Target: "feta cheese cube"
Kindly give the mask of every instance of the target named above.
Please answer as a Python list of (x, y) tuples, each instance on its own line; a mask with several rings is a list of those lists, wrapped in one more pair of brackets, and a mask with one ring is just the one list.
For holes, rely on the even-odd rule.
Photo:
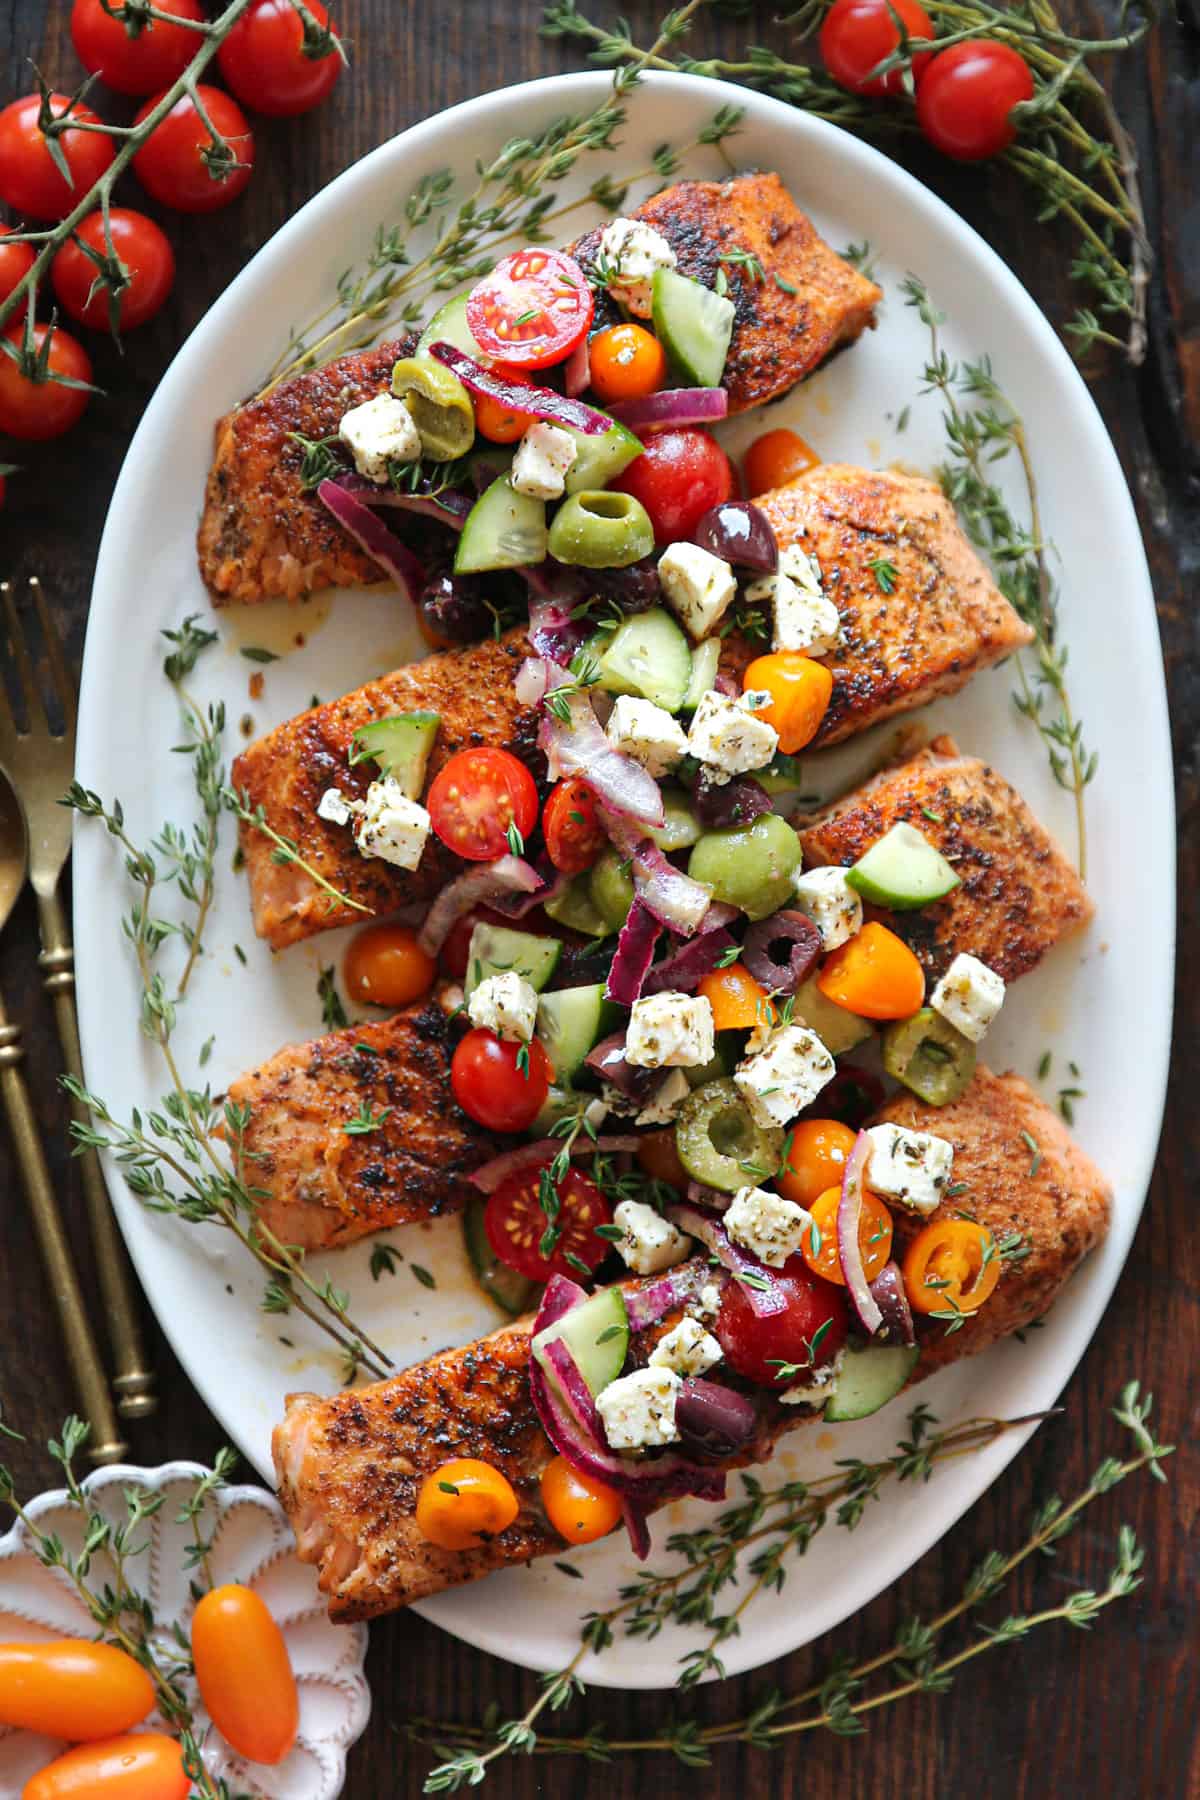
[(613, 220), (602, 233), (599, 249), (601, 269), (612, 297), (638, 317), (649, 318), (652, 313), (652, 282), (655, 271), (660, 268), (675, 269), (677, 260), (674, 249), (665, 237), (645, 222), (621, 216)]
[(474, 1025), (492, 1030), (503, 1039), (528, 1043), (533, 1034), (537, 1009), (537, 993), (530, 983), (515, 970), (509, 970), (484, 978), (471, 993), (467, 1002), (468, 1015)]
[(703, 996), (666, 991), (637, 999), (633, 1005), (626, 1037), (625, 1059), (634, 1066), (650, 1068), (700, 1066), (710, 1061), (714, 1054), (714, 1029), (711, 1003)]
[(842, 1368), (845, 1352), (843, 1347), (830, 1362), (813, 1371), (807, 1380), (797, 1382), (777, 1396), (783, 1404), (804, 1405), (816, 1408), (822, 1405), (830, 1398)]
[(403, 869), (415, 870), (419, 864), (431, 826), (430, 816), (426, 809), (408, 797), (399, 783), (390, 777), (384, 777), (370, 784), (356, 827), (356, 841), (361, 854), (377, 857)]
[(317, 816), (323, 820), (342, 826), (350, 824), (360, 803), (348, 800), (339, 788), (335, 787), (327, 790), (323, 793), (316, 808)]
[(760, 698), (759, 694), (745, 694), (735, 698), (713, 690), (703, 695), (694, 715), (687, 741), (689, 752), (703, 764), (716, 782), (725, 783), (735, 775), (762, 767), (771, 762), (778, 748), (778, 735), (771, 725), (755, 716)]
[(844, 869), (836, 866), (823, 866), (795, 876), (794, 881), (798, 909), (808, 917), (820, 932), (823, 950), (832, 951), (856, 936), (863, 926), (863, 907), (861, 898), (846, 880)]
[(682, 1383), (681, 1378), (673, 1369), (648, 1367), (636, 1370), (612, 1382), (598, 1394), (596, 1401), (608, 1444), (615, 1450), (629, 1450), (669, 1444), (678, 1440), (679, 1434), (675, 1418), (676, 1401)]
[(812, 1225), (812, 1216), (806, 1209), (780, 1195), (755, 1186), (748, 1186), (738, 1190), (723, 1217), (724, 1228), (731, 1238), (771, 1267), (782, 1267), (789, 1257), (800, 1249), (805, 1233)]
[(958, 953), (934, 989), (928, 1004), (973, 1044), (981, 1041), (1002, 1007), (1007, 987), (1002, 977), (982, 961), (967, 953)]
[(732, 1078), (756, 1122), (763, 1127), (784, 1126), (811, 1102), (837, 1072), (834, 1058), (815, 1033), (805, 1026), (787, 1025), (773, 1034), (764, 1048), (741, 1064)]
[(715, 1283), (706, 1283), (692, 1302), (693, 1314), (700, 1319), (716, 1319), (720, 1310), (722, 1296), (720, 1287)]
[(624, 1235), (616, 1242), (616, 1248), (629, 1268), (639, 1274), (656, 1274), (674, 1266), (689, 1255), (692, 1241), (648, 1204), (631, 1200), (623, 1200), (615, 1208), (614, 1221)]
[(566, 474), (577, 457), (577, 444), (567, 431), (546, 421), (537, 421), (526, 430), (519, 444), (511, 469), (510, 482), (515, 491), (536, 499), (550, 500), (560, 498), (564, 492)]
[(658, 573), (666, 601), (694, 639), (702, 639), (711, 632), (736, 595), (737, 583), (729, 564), (700, 546), (680, 541), (668, 547), (658, 560)]
[(613, 748), (634, 758), (656, 779), (674, 770), (687, 751), (688, 741), (683, 729), (670, 713), (647, 699), (621, 694), (616, 699), (606, 727), (606, 735)]
[(410, 462), (420, 458), (421, 445), (417, 428), (408, 410), (400, 400), (391, 394), (384, 393), (349, 410), (340, 420), (338, 434), (341, 441), (352, 453), (357, 471), (363, 478), (378, 484), (386, 484), (389, 478), (388, 461)]
[(721, 1360), (723, 1352), (718, 1341), (695, 1319), (686, 1316), (660, 1339), (648, 1358), (650, 1366), (671, 1368), (681, 1376), (699, 1376)]
[(931, 1214), (943, 1197), (951, 1175), (954, 1153), (952, 1144), (940, 1136), (886, 1123), (869, 1128), (867, 1133), (871, 1147), (865, 1171), (865, 1180), (870, 1189), (882, 1197), (896, 1201), (921, 1214)]
[(777, 573), (759, 580), (746, 590), (746, 598), (753, 602), (770, 601), (773, 607), (774, 625), (773, 647), (775, 651), (792, 650), (819, 657), (836, 648), (840, 638), (841, 621), (837, 606), (824, 595), (818, 562), (797, 545), (789, 545), (780, 552)]
[(671, 1122), (690, 1090), (686, 1076), (679, 1067), (669, 1071), (650, 1101), (637, 1115), (635, 1123), (641, 1126), (665, 1125)]

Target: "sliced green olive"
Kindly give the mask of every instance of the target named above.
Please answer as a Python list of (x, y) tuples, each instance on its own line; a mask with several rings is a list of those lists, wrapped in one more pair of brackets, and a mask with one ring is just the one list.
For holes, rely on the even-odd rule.
[(417, 428), (425, 454), (438, 460), (453, 460), (471, 449), (475, 434), (474, 412), (468, 392), (462, 382), (448, 369), (436, 362), (419, 357), (403, 358), (393, 366), (392, 391), (407, 407)]
[(661, 789), (664, 812), (664, 825), (657, 827), (648, 827), (647, 834), (664, 852), (671, 853), (693, 846), (702, 834), (702, 828), (685, 792), (673, 784), (664, 784)]
[(970, 1083), (976, 1067), (976, 1050), (974, 1045), (930, 1007), (923, 1007), (908, 1018), (888, 1025), (882, 1034), (881, 1053), (885, 1070), (928, 1104), (940, 1106), (957, 1099)]
[(711, 887), (716, 900), (737, 906), (753, 920), (763, 919), (786, 904), (794, 893), (792, 877), (802, 858), (799, 840), (793, 829), (776, 814), (763, 814), (747, 825), (706, 832), (693, 847), (687, 868), (690, 877)]
[(779, 1169), (785, 1133), (774, 1128), (763, 1129), (756, 1124), (731, 1079), (721, 1079), (695, 1089), (683, 1103), (676, 1120), (676, 1148), (681, 1161), (691, 1177), (708, 1186), (730, 1193), (766, 1181)]
[(550, 527), (549, 552), (558, 562), (590, 568), (618, 568), (627, 566), (652, 554), (655, 534), (646, 510), (634, 496), (607, 490), (587, 490), (568, 496), (559, 508)]
[(604, 852), (591, 869), (588, 881), (588, 889), (591, 901), (610, 931), (618, 931), (624, 925), (634, 899), (634, 883), (628, 862), (623, 860), (616, 851), (611, 849)]

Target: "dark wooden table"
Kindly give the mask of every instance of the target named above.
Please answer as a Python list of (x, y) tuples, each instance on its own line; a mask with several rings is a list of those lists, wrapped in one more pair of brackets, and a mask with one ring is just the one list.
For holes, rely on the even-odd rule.
[[(496, 1792), (569, 1796), (663, 1795), (863, 1794), (1178, 1797), (1200, 1796), (1200, 1670), (1195, 1619), (1200, 1458), (1195, 1449), (1200, 1348), (1200, 1232), (1196, 1228), (1195, 1074), (1200, 1043), (1200, 692), (1192, 595), (1200, 570), (1197, 461), (1200, 427), (1200, 54), (1194, 20), (1164, 19), (1147, 49), (1122, 63), (1115, 86), (1120, 112), (1136, 138), (1158, 264), (1152, 288), (1150, 356), (1138, 372), (1111, 361), (1095, 370), (1094, 388), (1138, 505), (1156, 588), (1173, 713), (1180, 825), (1181, 897), (1175, 1067), (1158, 1169), (1127, 1269), (1093, 1344), (1065, 1394), (1066, 1417), (1049, 1426), (937, 1549), (818, 1650), (857, 1658), (885, 1645), (902, 1619), (946, 1604), (985, 1549), (1017, 1543), (1032, 1509), (1053, 1492), (1074, 1493), (1115, 1438), (1106, 1409), (1132, 1374), (1156, 1391), (1161, 1435), (1180, 1444), (1167, 1489), (1144, 1479), (1098, 1503), (1056, 1562), (1041, 1562), (1021, 1583), (1014, 1606), (1055, 1605), (1067, 1577), (1103, 1582), (1117, 1525), (1131, 1522), (1147, 1548), (1144, 1586), (1087, 1636), (1060, 1628), (973, 1663), (950, 1698), (917, 1698), (878, 1717), (859, 1741), (810, 1735), (773, 1755), (732, 1748), (709, 1771), (689, 1772), (669, 1757), (597, 1767), (520, 1760), (500, 1768)], [(97, 377), (109, 391), (77, 432), (27, 459), (31, 473), (12, 482), (0, 525), (0, 576), (42, 575), (79, 659), (95, 554), (117, 469), (142, 411), (174, 350), (240, 267), (301, 202), (376, 143), (446, 105), (498, 86), (580, 65), (576, 54), (537, 38), (538, 5), (344, 0), (338, 12), (355, 64), (328, 106), (304, 120), (259, 125), (259, 168), (242, 202), (204, 222), (166, 222), (179, 254), (179, 285), (164, 315), (130, 339), (124, 359), (101, 343)], [(411, 1712), (477, 1717), (493, 1698), (510, 1717), (532, 1697), (532, 1677), (475, 1653), (411, 1615), (374, 1626), (369, 1669), (376, 1705), (370, 1729), (353, 1754), (346, 1792), (358, 1800), (419, 1794), (428, 1758), (406, 1746), (394, 1729)], [(5, 1418), (29, 1436), (6, 1452), (26, 1493), (47, 1485), (53, 1469), (41, 1446), (73, 1402), (7, 1142), (0, 1136), (1, 1395)], [(905, 158), (994, 242), (1056, 320), (1066, 315), (1065, 250), (1010, 183), (986, 173), (962, 173), (914, 149)], [(52, 1022), (34, 969), (35, 919), (26, 903), (0, 946), (0, 985), (25, 1026), (38, 1109), (85, 1268), (88, 1256), (67, 1149)], [(69, 0), (7, 0), (0, 7), (0, 104), (30, 87), (26, 58), (68, 89), (80, 75), (68, 38)], [(221, 1436), (156, 1330), (151, 1333), (164, 1403), (133, 1441), (137, 1460), (213, 1456)], [(670, 1699), (595, 1693), (586, 1708), (616, 1734), (652, 1729)], [(765, 16), (704, 26), (695, 40), (714, 53), (781, 34)], [(706, 1720), (739, 1715), (768, 1675), (762, 1672), (705, 1692), (697, 1705)], [(780, 1686), (795, 1687), (822, 1663), (805, 1650), (768, 1672)], [(1093, 29), (1107, 8), (1070, 0), (1063, 12), (1079, 29)], [(1136, 821), (1130, 822), (1130, 880), (1137, 880)], [(636, 7), (643, 42), (654, 12)], [(781, 1604), (803, 1604), (799, 1580)]]

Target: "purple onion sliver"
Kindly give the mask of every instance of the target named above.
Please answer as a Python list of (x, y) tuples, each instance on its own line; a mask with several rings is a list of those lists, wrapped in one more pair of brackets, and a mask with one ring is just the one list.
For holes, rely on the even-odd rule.
[(633, 869), (635, 886), (642, 901), (660, 922), (681, 936), (690, 937), (698, 930), (708, 912), (713, 891), (675, 867), (660, 848), (649, 839), (644, 839), (633, 853)]
[(604, 1441), (603, 1429), (594, 1398), (566, 1342), (560, 1337), (552, 1340), (545, 1347), (544, 1354), (552, 1369), (566, 1400), (582, 1428), (601, 1445)]
[(724, 388), (667, 389), (641, 398), (615, 402), (610, 409), (612, 416), (636, 434), (718, 422), (726, 417), (728, 412), (728, 394)]
[(696, 936), (651, 968), (643, 985), (642, 994), (653, 994), (664, 991), (693, 992), (702, 978), (716, 968), (723, 954), (734, 942), (730, 933), (721, 927)]
[(632, 1500), (626, 1497), (622, 1505), (622, 1516), (629, 1538), (632, 1551), (637, 1560), (646, 1561), (653, 1547), (645, 1510)]
[(610, 1084), (626, 1097), (642, 1106), (648, 1103), (653, 1092), (664, 1072), (645, 1068), (629, 1063), (625, 1055), (625, 1042), (626, 1034), (624, 1030), (612, 1034), (595, 1045), (585, 1058), (585, 1066), (602, 1080)]
[(527, 861), (508, 854), (491, 863), (466, 870), (441, 891), (420, 928), (418, 942), (429, 955), (439, 951), (457, 920), (476, 906), (503, 894), (512, 892), (539, 893), (545, 885), (536, 871)]
[(692, 1204), (678, 1203), (666, 1207), (666, 1215), (683, 1231), (706, 1245), (735, 1279), (739, 1279), (747, 1302), (758, 1317), (769, 1318), (787, 1310), (789, 1302), (771, 1271), (757, 1259), (734, 1244), (719, 1221)]
[(558, 1273), (552, 1275), (544, 1290), (534, 1325), (534, 1334), (557, 1322), (568, 1313), (587, 1299), (586, 1291), (577, 1283)]
[(317, 497), (352, 539), (393, 579), (405, 598), (414, 604), (425, 583), (427, 573), (419, 560), (371, 510), (336, 480), (327, 478), (317, 487)]
[(586, 435), (602, 435), (611, 428), (612, 418), (576, 398), (565, 396), (544, 388), (519, 386), (484, 368), (456, 347), (439, 340), (428, 347), (428, 353), (445, 366), (471, 391), (488, 397), (508, 411), (531, 416), (569, 427)]
[[(472, 1184), (484, 1194), (491, 1194), (510, 1176), (549, 1161), (563, 1149), (563, 1139), (545, 1138), (528, 1142), (502, 1152), (483, 1164), (469, 1175)], [(572, 1157), (584, 1157), (599, 1152), (613, 1154), (637, 1150), (641, 1139), (633, 1133), (602, 1134), (594, 1140), (584, 1134), (567, 1147)]]
[(661, 928), (658, 920), (642, 901), (635, 898), (619, 935), (605, 990), (605, 997), (619, 1005), (631, 1007), (639, 997), (653, 958), (654, 950)]
[(883, 1315), (866, 1279), (859, 1241), (859, 1231), (865, 1169), (870, 1153), (870, 1140), (865, 1132), (860, 1132), (845, 1164), (841, 1193), (836, 1218), (837, 1247), (851, 1308), (867, 1337), (873, 1337), (882, 1323)]
[(720, 1214), (726, 1211), (732, 1200), (732, 1195), (708, 1186), (698, 1181), (690, 1180), (687, 1189), (687, 1200), (690, 1204), (706, 1209), (709, 1213)]
[(664, 819), (662, 796), (656, 782), (636, 760), (613, 749), (599, 723), (587, 694), (576, 691), (566, 697), (568, 720), (563, 720), (550, 710), (545, 711), (539, 726), (538, 744), (546, 756), (551, 779), (574, 774), (583, 778), (598, 800), (619, 817), (646, 825), (662, 826)]
[(882, 1323), (877, 1335), (881, 1338), (911, 1347), (916, 1341), (913, 1318), (899, 1265), (893, 1260), (888, 1262), (870, 1284), (870, 1291), (882, 1314)]
[(571, 352), (564, 365), (563, 370), (565, 392), (569, 398), (576, 398), (585, 391), (590, 384), (590, 348), (586, 333)]
[(673, 1269), (647, 1287), (626, 1291), (626, 1311), (631, 1331), (641, 1331), (656, 1323), (666, 1314), (690, 1300), (707, 1284), (722, 1286), (727, 1278), (723, 1271), (714, 1271), (703, 1259), (693, 1258)]

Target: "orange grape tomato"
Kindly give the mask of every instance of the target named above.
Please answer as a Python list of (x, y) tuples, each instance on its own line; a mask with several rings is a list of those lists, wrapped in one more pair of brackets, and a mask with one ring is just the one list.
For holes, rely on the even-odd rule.
[(678, 1155), (675, 1127), (638, 1133), (638, 1145), (635, 1155), (638, 1164), (651, 1178), (665, 1183), (685, 1194), (690, 1178)]
[(789, 1200), (808, 1209), (829, 1188), (841, 1183), (845, 1162), (856, 1141), (855, 1130), (835, 1119), (811, 1119), (798, 1122), (788, 1134), (784, 1166), (775, 1179), (776, 1189)]
[(884, 925), (869, 921), (855, 937), (829, 955), (818, 977), (818, 988), (826, 998), (861, 1016), (879, 1020), (908, 1018), (924, 1004), (925, 982), (921, 964), (906, 943)]
[(622, 1518), (622, 1498), (610, 1487), (578, 1471), (562, 1456), (558, 1454), (545, 1468), (541, 1477), (541, 1493), (547, 1515), (551, 1523), (564, 1539), (573, 1544), (587, 1544), (607, 1535)]
[[(476, 394), (472, 396), (477, 431), (491, 442), (505, 444), (517, 441), (534, 421), (533, 415), (510, 411), (488, 395)], [(492, 373), (512, 385), (532, 387), (535, 383), (523, 369), (501, 363), (493, 365)]]
[(778, 734), (780, 751), (791, 755), (808, 745), (815, 736), (828, 709), (833, 689), (833, 675), (826, 665), (797, 651), (780, 651), (757, 658), (746, 668), (743, 678), (743, 691), (766, 690), (772, 697), (771, 705), (757, 715), (772, 725)]
[(785, 428), (777, 428), (764, 433), (754, 440), (745, 456), (744, 465), (746, 488), (750, 496), (758, 496), (785, 485), (815, 466), (822, 460), (806, 441), (795, 432)]
[(667, 366), (666, 356), (660, 341), (642, 326), (623, 322), (598, 333), (589, 344), (590, 385), (598, 398), (606, 402), (643, 397), (656, 392), (664, 383)]
[(914, 1311), (927, 1315), (973, 1313), (983, 1305), (995, 1289), (1000, 1276), (1000, 1258), (991, 1234), (972, 1220), (944, 1219), (928, 1223), (911, 1242), (903, 1258), (902, 1272), (908, 1299)]
[(74, 1748), (35, 1774), (22, 1788), (22, 1800), (117, 1800), (186, 1800), (191, 1791), (191, 1780), (184, 1770), (182, 1748), (176, 1740), (158, 1732), (113, 1737)]
[(416, 933), (407, 926), (380, 924), (364, 928), (352, 940), (345, 955), (344, 976), (348, 992), (357, 1002), (389, 1007), (403, 1007), (418, 999), (431, 988), (437, 971), (436, 960), (420, 947)]
[(416, 1518), (419, 1529), (435, 1545), (450, 1552), (477, 1548), (512, 1524), (520, 1511), (518, 1497), (506, 1477), (492, 1465), (477, 1459), (463, 1458), (446, 1461), (425, 1478), (417, 1497)]
[(0, 1644), (0, 1723), (75, 1741), (108, 1738), (125, 1732), (148, 1716), (156, 1700), (150, 1675), (130, 1656), (115, 1646), (74, 1640), (57, 1640), (48, 1642)]
[(300, 1717), (297, 1688), (283, 1634), (259, 1595), (238, 1583), (211, 1589), (197, 1604), (192, 1620), (191, 1643), (197, 1681), (203, 1702), (216, 1728), (236, 1752), (254, 1762), (276, 1765), (288, 1755), (296, 1740)]
[(743, 965), (736, 963), (726, 968), (711, 971), (702, 978), (696, 991), (708, 1000), (712, 1009), (714, 1030), (751, 1029), (758, 1023), (766, 1021), (772, 1010), (765, 990)]
[[(833, 1283), (844, 1286), (845, 1280), (838, 1249), (837, 1228), (837, 1213), (841, 1198), (841, 1185), (828, 1187), (810, 1206), (816, 1231), (806, 1230), (801, 1246), (803, 1258), (812, 1272)], [(893, 1220), (887, 1208), (871, 1191), (863, 1189), (859, 1228), (859, 1247), (867, 1282), (873, 1281), (890, 1259), (893, 1237)]]

